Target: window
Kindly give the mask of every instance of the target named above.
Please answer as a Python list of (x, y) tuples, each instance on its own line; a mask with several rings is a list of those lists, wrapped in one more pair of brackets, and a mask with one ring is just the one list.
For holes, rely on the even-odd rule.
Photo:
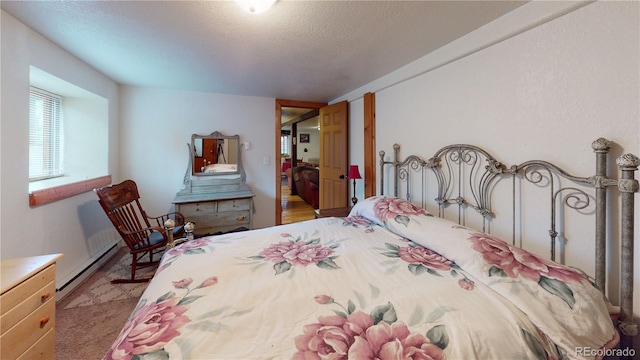
[(288, 155), (290, 154), (289, 147), (289, 135), (281, 135), (281, 154), (285, 154)]
[(28, 183), (30, 194), (37, 194), (52, 189), (52, 195), (47, 194), (47, 200), (65, 192), (59, 187), (100, 178), (108, 175), (108, 160), (109, 103), (107, 99), (52, 75), (31, 65), (30, 70), (30, 87), (29, 100), (29, 114), (28, 133), (24, 140), (29, 142), (28, 159), (29, 172)]
[(64, 149), (62, 118), (62, 97), (57, 95), (31, 86), (30, 94), (29, 109), (29, 179), (30, 181), (50, 178), (60, 176), (64, 173), (63, 159)]

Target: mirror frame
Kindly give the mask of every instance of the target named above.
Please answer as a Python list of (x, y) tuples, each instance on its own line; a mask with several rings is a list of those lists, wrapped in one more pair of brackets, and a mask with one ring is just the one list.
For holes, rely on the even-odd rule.
[[(240, 178), (244, 181), (246, 176), (242, 165), (241, 156), (241, 145), (239, 135), (225, 135), (218, 131), (215, 131), (208, 135), (192, 134), (191, 136), (191, 140), (190, 144), (186, 144), (189, 146), (189, 162), (187, 172), (191, 177), (216, 177), (234, 175), (240, 175)], [(214, 139), (235, 140), (236, 146), (236, 160), (237, 169), (236, 171), (220, 173), (212, 173), (194, 172), (194, 165), (196, 157), (196, 152), (195, 143), (196, 139)], [(232, 151), (230, 148), (228, 151)]]

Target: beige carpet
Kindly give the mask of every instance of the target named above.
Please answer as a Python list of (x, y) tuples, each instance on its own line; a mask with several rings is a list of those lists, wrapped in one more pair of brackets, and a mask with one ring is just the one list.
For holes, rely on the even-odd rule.
[[(129, 278), (131, 269), (131, 256), (128, 252), (128, 248), (121, 248), (114, 257), (110, 260), (75, 290), (61, 301), (62, 308), (67, 309), (101, 304), (119, 300), (138, 299), (147, 287), (148, 283), (115, 284), (111, 284), (111, 280), (122, 278)], [(139, 269), (136, 276), (138, 278), (146, 277), (151, 278), (155, 272), (155, 268)], [(161, 254), (156, 254), (153, 259), (160, 259)]]
[(138, 302), (138, 298), (120, 300), (96, 305), (65, 309), (58, 306), (56, 312), (56, 333), (55, 360), (98, 360), (102, 359), (116, 339), (130, 314)]
[[(102, 359), (116, 338), (149, 283), (125, 284), (110, 284), (111, 279), (130, 277), (131, 256), (126, 248), (122, 248), (111, 259), (76, 289), (56, 304), (56, 341), (55, 360), (81, 360)], [(137, 274), (152, 277), (155, 270), (151, 268)]]

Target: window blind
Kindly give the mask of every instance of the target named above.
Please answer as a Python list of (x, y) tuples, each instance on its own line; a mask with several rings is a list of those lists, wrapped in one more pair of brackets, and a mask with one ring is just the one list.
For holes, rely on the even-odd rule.
[(62, 113), (62, 97), (58, 95), (33, 87), (30, 90), (29, 113), (29, 180), (39, 180), (63, 175), (63, 144)]
[(289, 147), (289, 135), (281, 135), (281, 154), (290, 154)]

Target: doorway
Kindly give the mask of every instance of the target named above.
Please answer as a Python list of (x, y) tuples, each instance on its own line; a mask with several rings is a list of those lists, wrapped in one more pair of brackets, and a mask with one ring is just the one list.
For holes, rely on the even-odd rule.
[[(313, 138), (317, 139), (309, 127), (315, 117), (317, 118), (319, 110), (328, 104), (322, 103), (276, 99), (276, 133), (279, 137), (276, 141), (276, 154), (275, 159), (281, 160), (276, 162), (276, 212), (275, 225), (283, 224), (283, 196), (292, 201), (299, 198), (289, 198), (288, 187), (282, 184), (286, 181), (294, 181), (286, 177), (285, 161), (290, 161), (289, 167), (294, 168), (300, 161), (312, 165), (320, 160), (319, 147), (316, 139), (317, 150), (313, 145)], [(313, 212), (308, 215), (304, 213), (303, 217), (313, 216)], [(287, 146), (283, 146), (283, 141), (287, 141)]]

